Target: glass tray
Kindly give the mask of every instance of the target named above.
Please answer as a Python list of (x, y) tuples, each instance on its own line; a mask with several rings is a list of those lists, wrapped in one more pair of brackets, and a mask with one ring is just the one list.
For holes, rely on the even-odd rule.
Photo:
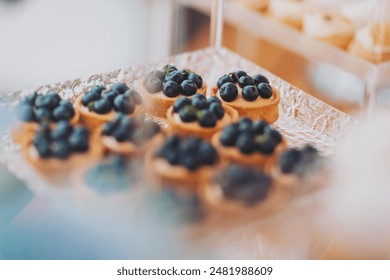
[[(56, 90), (63, 98), (72, 99), (86, 89), (98, 84), (108, 84), (119, 81), (137, 86), (139, 80), (151, 70), (162, 67), (166, 64), (172, 64), (182, 68), (189, 68), (202, 75), (209, 86), (214, 85), (219, 76), (241, 68), (250, 74), (261, 73), (267, 76), (273, 86), (280, 90), (281, 100), (279, 107), (280, 117), (275, 124), (287, 139), (289, 146), (300, 146), (310, 143), (326, 154), (331, 155), (344, 135), (356, 125), (356, 120), (285, 82), (260, 67), (225, 49), (216, 52), (209, 48), (182, 54), (149, 64), (129, 67), (101, 74), (97, 74), (85, 79), (82, 78), (40, 87), (35, 90), (41, 93), (51, 90)], [(42, 177), (28, 165), (22, 156), (19, 148), (12, 143), (8, 131), (2, 131), (0, 141), (0, 160), (35, 193), (40, 196), (47, 198), (57, 206), (66, 200), (79, 205), (87, 204), (88, 200), (93, 198), (99, 201), (116, 201), (123, 198), (127, 196), (122, 194), (117, 197), (109, 197), (87, 194), (78, 188), (70, 187), (68, 182), (54, 185)], [(25, 91), (14, 92), (1, 97), (1, 107), (9, 107), (14, 105), (26, 95), (34, 90), (23, 90)], [(240, 219), (239, 224), (249, 224), (255, 220), (259, 220), (257, 215), (250, 215), (245, 218)], [(197, 227), (196, 233), (204, 236), (205, 229), (210, 237), (211, 235), (210, 226)], [(232, 223), (221, 223), (219, 218), (215, 217), (208, 224), (213, 223), (223, 225), (219, 230), (227, 227), (232, 227)], [(164, 123), (161, 119), (155, 120)]]

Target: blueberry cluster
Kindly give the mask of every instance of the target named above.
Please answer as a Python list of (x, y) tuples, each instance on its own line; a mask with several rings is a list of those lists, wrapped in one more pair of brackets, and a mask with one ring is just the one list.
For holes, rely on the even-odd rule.
[(89, 147), (89, 131), (85, 128), (81, 126), (73, 126), (67, 121), (59, 121), (54, 129), (52, 130), (48, 124), (41, 124), (37, 131), (34, 138), (33, 143), (41, 158), (48, 158), (52, 157), (60, 159), (66, 159), (73, 153), (79, 153), (86, 152)]
[(220, 138), (220, 142), (227, 147), (235, 147), (240, 150), (244, 154), (251, 154), (257, 152), (262, 154), (269, 155), (273, 153), (275, 149), (282, 140), (282, 135), (275, 129), (266, 122), (261, 120), (253, 121), (251, 119), (243, 117), (236, 123), (231, 124), (225, 127), (221, 133)]
[(150, 139), (155, 135), (160, 132), (160, 126), (156, 123), (150, 120), (146, 120), (142, 117), (128, 118), (126, 115), (119, 113), (112, 122), (109, 122), (104, 125), (103, 131), (103, 135), (114, 137), (118, 142), (122, 142), (129, 141), (137, 145), (141, 145)]
[(232, 73), (223, 76), (218, 79), (217, 84), (219, 91), (220, 96), (224, 101), (228, 102), (232, 102), (237, 98), (238, 94), (238, 90), (237, 83), (242, 90), (242, 96), (245, 100), (250, 102), (254, 101), (259, 97), (266, 99), (271, 98), (273, 93), (272, 88), (269, 83), (269, 80), (265, 76), (258, 74), (252, 77), (248, 75), (245, 71), (239, 70)]
[(109, 161), (101, 163), (97, 165), (88, 171), (85, 176), (85, 179), (88, 186), (93, 188), (97, 191), (101, 193), (106, 193), (114, 191), (119, 191), (127, 188), (131, 186), (134, 182), (138, 180), (137, 176), (135, 174), (137, 170), (133, 170), (133, 166), (127, 162), (125, 158), (119, 155), (115, 155)]
[(160, 158), (164, 158), (166, 160), (172, 165), (177, 165), (186, 167), (189, 170), (193, 171), (203, 166), (208, 166), (212, 165), (217, 161), (218, 157), (216, 149), (212, 145), (205, 141), (200, 138), (192, 137), (182, 138), (178, 136), (174, 135), (168, 137), (162, 147), (157, 151), (156, 156)]
[(229, 199), (239, 200), (245, 203), (246, 205), (251, 206), (265, 199), (272, 185), (272, 181), (269, 176), (257, 170), (250, 168), (237, 165), (231, 165), (222, 172), (216, 176), (216, 181), (221, 188), (225, 197)]
[(308, 172), (313, 170), (317, 168), (321, 165), (321, 157), (317, 149), (310, 145), (307, 145), (301, 149), (292, 148), (284, 151), (281, 155), (279, 159), (279, 164), (281, 172), (285, 174), (296, 174), (299, 176), (304, 176)]
[(55, 92), (50, 92), (45, 95), (39, 95), (35, 93), (27, 97), (20, 102), (17, 107), (17, 116), (20, 121), (27, 122), (35, 122), (42, 123), (57, 122), (63, 120), (69, 120), (74, 117), (75, 113), (73, 106), (68, 100), (62, 100), (60, 96)]
[(204, 95), (200, 94), (196, 94), (191, 99), (186, 97), (182, 97), (176, 100), (173, 106), (174, 112), (179, 114), (180, 118), (183, 122), (192, 122), (197, 121), (201, 127), (213, 127), (216, 125), (217, 121), (223, 118), (225, 113), (220, 100), (218, 98), (212, 97), (207, 99)]
[(156, 70), (153, 71), (148, 74), (145, 79), (144, 85), (148, 92), (152, 94), (160, 92), (162, 90), (165, 96), (172, 98), (176, 97), (180, 94), (187, 96), (191, 96), (197, 93), (198, 89), (200, 89), (203, 85), (203, 81), (201, 76), (187, 69), (182, 70), (178, 70), (175, 66), (170, 65), (166, 65), (162, 71)]
[(116, 112), (120, 112), (124, 114), (131, 114), (135, 111), (136, 105), (142, 104), (142, 98), (140, 94), (136, 91), (129, 88), (130, 87), (123, 83), (115, 83), (110, 90), (106, 90), (105, 86), (97, 86), (93, 87), (90, 91), (84, 94), (82, 98), (82, 105), (89, 108), (89, 110), (94, 112), (98, 114), (105, 114), (109, 113), (113, 108)]

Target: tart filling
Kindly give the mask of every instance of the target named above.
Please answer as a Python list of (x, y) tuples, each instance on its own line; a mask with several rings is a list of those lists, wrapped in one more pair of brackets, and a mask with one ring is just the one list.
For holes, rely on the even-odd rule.
[(214, 178), (213, 184), (208, 189), (206, 195), (208, 200), (214, 203), (223, 203), (224, 199), (230, 202), (237, 202), (248, 207), (254, 206), (266, 199), (272, 186), (272, 179), (264, 173), (253, 168), (250, 168), (238, 165), (231, 165), (218, 173)]
[(170, 65), (166, 65), (162, 70), (163, 71), (155, 70), (148, 74), (143, 82), (143, 86), (148, 94), (164, 96), (168, 98), (175, 98), (180, 95), (188, 96), (192, 96), (198, 92), (202, 89), (204, 85), (202, 77), (194, 72), (190, 70), (186, 69), (182, 70), (178, 70), (175, 66)]
[(144, 147), (156, 136), (161, 132), (160, 126), (156, 123), (150, 120), (145, 120), (144, 116), (129, 118), (123, 114), (118, 114), (113, 121), (105, 124), (102, 129), (102, 140), (105, 147), (112, 151), (122, 154), (129, 154), (142, 152)]
[(55, 92), (50, 92), (44, 95), (38, 95), (37, 93), (33, 93), (32, 95), (25, 98), (17, 105), (17, 114), (18, 120), (24, 123), (54, 123), (65, 120), (70, 120), (75, 117), (76, 114), (72, 104), (68, 100), (64, 100)]
[(116, 83), (108, 90), (103, 86), (96, 86), (94, 87), (83, 95), (79, 96), (76, 102), (77, 105), (82, 114), (95, 114), (98, 116), (104, 116), (104, 118), (109, 120), (114, 117), (116, 113), (122, 113), (128, 115), (132, 115), (138, 112), (142, 106), (143, 100), (140, 94), (136, 91), (132, 89), (127, 85), (123, 83)]
[(265, 163), (275, 155), (281, 152), (285, 145), (285, 141), (279, 131), (272, 127), (266, 122), (261, 120), (253, 121), (248, 118), (241, 118), (239, 122), (231, 124), (224, 128), (221, 133), (215, 134), (212, 140), (213, 144), (220, 149), (221, 155), (231, 160), (239, 162), (243, 164), (256, 165), (260, 165)]
[(109, 160), (99, 164), (88, 170), (84, 175), (84, 181), (87, 186), (95, 190), (100, 193), (107, 193), (124, 190), (133, 186), (139, 179), (140, 170), (140, 166), (133, 162), (131, 163), (127, 162), (125, 158), (119, 155), (115, 155)]

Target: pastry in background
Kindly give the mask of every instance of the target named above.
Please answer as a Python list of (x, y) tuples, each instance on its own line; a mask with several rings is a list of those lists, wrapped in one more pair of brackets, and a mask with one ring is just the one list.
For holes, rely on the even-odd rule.
[(269, 4), (268, 13), (271, 17), (279, 21), (297, 29), (301, 29), (302, 21), (302, 17), (305, 12), (310, 8), (310, 1), (306, 0), (270, 0)]
[(352, 22), (348, 19), (340, 14), (332, 12), (313, 11), (309, 11), (304, 13), (302, 20), (302, 32), (308, 36), (315, 39), (335, 46), (342, 49), (346, 49), (348, 45), (353, 38), (354, 34), (354, 26)]
[(248, 8), (255, 10), (259, 12), (265, 12), (267, 9), (269, 0), (236, 0), (234, 1)]
[(357, 31), (354, 39), (348, 48), (351, 53), (362, 58), (370, 61), (374, 63), (380, 63), (386, 61), (390, 59), (390, 22), (385, 24), (379, 24), (367, 25)]

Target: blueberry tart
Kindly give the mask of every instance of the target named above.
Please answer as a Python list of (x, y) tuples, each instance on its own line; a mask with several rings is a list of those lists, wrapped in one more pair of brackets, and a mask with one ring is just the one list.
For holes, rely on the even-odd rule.
[(75, 107), (80, 113), (81, 122), (92, 131), (106, 122), (112, 121), (117, 113), (121, 113), (129, 116), (144, 115), (144, 102), (139, 92), (131, 88), (127, 85), (123, 83), (115, 83), (106, 89), (104, 86), (95, 86), (85, 93), (78, 96), (75, 102)]
[(32, 139), (23, 143), (22, 149), (25, 157), (29, 163), (47, 175), (51, 175), (52, 172), (57, 172), (67, 176), (67, 172), (85, 162), (95, 160), (101, 157), (103, 153), (102, 146), (95, 135), (90, 133), (89, 130), (82, 126), (72, 126), (69, 121), (59, 121), (55, 127), (45, 124), (38, 126), (33, 135)]
[(246, 166), (232, 164), (217, 170), (211, 180), (199, 188), (200, 196), (211, 209), (230, 213), (248, 211), (254, 210), (257, 215), (261, 212), (272, 210), (280, 206), (287, 196), (285, 192), (281, 192), (275, 189), (272, 178), (264, 172), (254, 168)]
[(217, 86), (212, 87), (211, 91), (211, 95), (220, 99), (223, 104), (227, 104), (238, 111), (239, 115), (251, 118), (252, 119), (263, 119), (270, 123), (274, 122), (279, 118), (278, 107), (280, 99), (279, 91), (270, 85), (269, 80), (264, 76), (260, 74), (249, 76), (245, 71), (239, 70), (220, 77), (217, 82)]
[(230, 123), (238, 120), (238, 112), (229, 106), (224, 104), (218, 99), (214, 97), (207, 98), (201, 94), (196, 94), (191, 99), (187, 97), (181, 97), (175, 101), (173, 105), (168, 109), (167, 116), (170, 131), (183, 135), (193, 135), (207, 139), (211, 139), (212, 135), (217, 131), (221, 130), (225, 126)]
[(275, 165), (271, 167), (271, 172), (278, 186), (286, 190), (294, 192), (302, 192), (316, 189), (322, 186), (326, 183), (324, 173), (326, 173), (325, 162), (324, 158), (317, 149), (310, 145), (307, 145), (301, 149), (295, 148), (285, 149), (280, 155)]
[(100, 130), (100, 135), (101, 135), (104, 148), (110, 152), (128, 156), (135, 155), (140, 155), (153, 145), (153, 143), (158, 137), (162, 137), (162, 130), (158, 124), (150, 120), (146, 120), (144, 116), (133, 117), (129, 118), (123, 114), (118, 114), (114, 119), (114, 120), (103, 125)]
[(140, 88), (143, 95), (147, 101), (147, 112), (152, 115), (157, 117), (166, 118), (168, 108), (174, 104), (175, 100), (183, 96), (191, 97), (197, 93), (206, 94), (207, 90), (207, 86), (200, 75), (188, 69), (180, 70), (172, 65), (165, 65), (162, 70), (154, 70), (147, 74), (147, 76), (141, 81)]
[(239, 122), (233, 123), (225, 127), (222, 131), (215, 134), (212, 139), (212, 143), (217, 149), (221, 157), (222, 158), (239, 164), (262, 168), (269, 164), (272, 164), (286, 146), (286, 142), (280, 132), (266, 122), (261, 120), (253, 121), (251, 119), (243, 117)]
[(16, 123), (11, 131), (11, 136), (15, 143), (20, 144), (25, 140), (29, 140), (34, 132), (34, 131), (39, 124), (45, 124), (54, 125), (61, 121), (68, 121), (73, 124), (77, 124), (79, 121), (79, 113), (73, 108), (73, 104), (68, 101), (61, 98), (55, 91), (42, 95), (35, 93), (26, 97), (17, 104), (16, 111), (17, 122)]
[(213, 168), (219, 163), (218, 153), (212, 145), (201, 138), (193, 137), (184, 137), (176, 135), (171, 135), (159, 143), (156, 149), (149, 151), (146, 156), (146, 166), (149, 166), (144, 177), (153, 179), (157, 184), (162, 186), (167, 185), (179, 187), (193, 188), (200, 184), (210, 176)]

